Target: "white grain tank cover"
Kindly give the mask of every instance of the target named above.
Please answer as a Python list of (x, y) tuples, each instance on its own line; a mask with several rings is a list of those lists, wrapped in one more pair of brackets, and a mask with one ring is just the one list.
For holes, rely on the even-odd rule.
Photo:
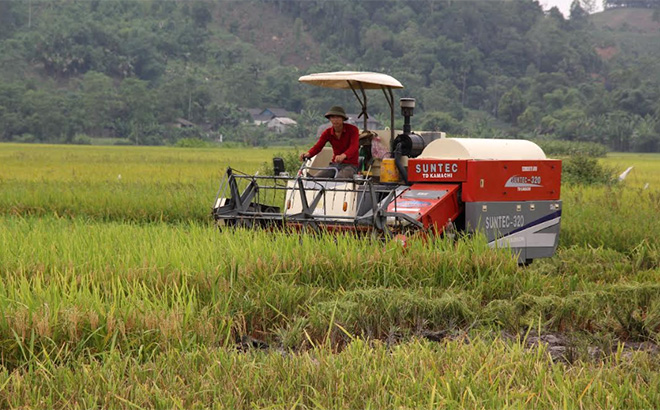
[(418, 158), (449, 159), (501, 160), (535, 160), (546, 159), (544, 152), (538, 145), (530, 141), (524, 140), (502, 139), (479, 139), (457, 138), (441, 138), (433, 141), (426, 146)]

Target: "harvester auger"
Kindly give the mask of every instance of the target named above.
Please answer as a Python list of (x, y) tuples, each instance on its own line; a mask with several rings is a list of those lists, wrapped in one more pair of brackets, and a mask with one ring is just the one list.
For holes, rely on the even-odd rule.
[[(211, 213), (219, 225), (254, 227), (287, 227), (316, 230), (369, 232), (390, 236), (394, 234), (422, 231), (441, 236), (448, 227), (469, 233), (483, 232), (492, 247), (511, 247), (521, 263), (528, 263), (537, 258), (553, 256), (558, 244), (562, 204), (560, 199), (561, 161), (547, 158), (539, 146), (527, 140), (445, 138), (444, 133), (418, 131), (412, 132), (411, 121), (416, 101), (410, 98), (399, 99), (404, 122), (402, 131), (394, 131), (394, 103), (393, 90), (404, 88), (397, 80), (385, 74), (362, 72), (331, 72), (303, 76), (298, 81), (324, 87), (352, 90), (361, 106), (364, 125), (360, 138), (361, 165), (359, 174), (349, 179), (316, 177), (319, 171), (328, 168), (333, 152), (329, 146), (314, 157), (305, 161), (294, 176), (286, 175), (281, 159), (274, 159), (274, 176), (246, 175), (228, 167)], [(390, 128), (383, 130), (367, 130), (367, 93), (371, 89), (381, 89), (390, 107)]]

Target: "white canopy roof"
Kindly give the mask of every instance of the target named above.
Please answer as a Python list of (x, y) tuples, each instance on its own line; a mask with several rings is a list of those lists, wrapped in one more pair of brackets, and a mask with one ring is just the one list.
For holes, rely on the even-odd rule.
[(327, 88), (344, 89), (351, 89), (349, 82), (357, 89), (360, 83), (364, 89), (381, 89), (381, 87), (398, 88), (403, 88), (403, 85), (396, 79), (388, 75), (379, 73), (369, 72), (343, 71), (339, 72), (317, 73), (303, 76), (299, 78), (300, 82), (311, 84)]

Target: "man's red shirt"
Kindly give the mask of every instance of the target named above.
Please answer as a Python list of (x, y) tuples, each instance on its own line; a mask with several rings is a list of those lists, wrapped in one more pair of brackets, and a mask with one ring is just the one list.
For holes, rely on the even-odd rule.
[(338, 139), (333, 126), (331, 126), (322, 133), (318, 141), (308, 152), (310, 157), (318, 154), (329, 141), (333, 149), (333, 155), (332, 162), (335, 162), (335, 157), (342, 154), (346, 154), (346, 159), (341, 163), (353, 165), (357, 168), (358, 164), (359, 140), (359, 131), (357, 127), (351, 124), (344, 123), (341, 136)]

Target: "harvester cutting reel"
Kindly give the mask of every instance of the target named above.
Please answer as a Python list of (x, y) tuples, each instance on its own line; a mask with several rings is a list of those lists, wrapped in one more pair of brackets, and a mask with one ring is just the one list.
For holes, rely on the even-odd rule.
[(400, 233), (407, 233), (424, 229), (424, 225), (409, 214), (397, 211), (397, 203), (401, 195), (408, 187), (404, 185), (376, 184), (371, 180), (357, 176), (353, 178), (318, 178), (310, 175), (311, 168), (306, 168), (304, 163), (296, 177), (248, 175), (229, 167), (221, 183), (212, 212), (213, 216), (219, 227), (227, 226), (236, 227), (291, 228), (316, 231), (326, 231), (369, 232), (389, 236)]

